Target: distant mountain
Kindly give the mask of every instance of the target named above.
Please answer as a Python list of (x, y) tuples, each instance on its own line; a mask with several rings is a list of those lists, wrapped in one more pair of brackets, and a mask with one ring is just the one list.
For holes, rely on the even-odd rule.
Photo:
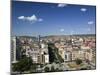
[(33, 39), (37, 39), (37, 37), (33, 36), (15, 36), (21, 38)]
[(78, 34), (76, 35), (72, 35), (75, 36), (96, 36), (96, 34)]
[[(44, 36), (40, 36), (40, 38), (49, 38), (60, 37), (58, 38), (65, 37), (73, 36), (82, 37), (87, 37), (92, 36), (96, 36), (96, 34), (75, 34), (73, 35), (52, 35)], [(15, 36), (21, 38), (26, 38), (37, 39), (39, 37), (33, 36)]]
[(65, 37), (74, 36), (83, 37), (84, 35), (84, 37), (88, 36), (86, 37), (91, 36), (96, 36), (96, 34), (76, 34), (72, 35), (52, 35), (44, 36), (44, 38), (48, 38), (55, 37)]

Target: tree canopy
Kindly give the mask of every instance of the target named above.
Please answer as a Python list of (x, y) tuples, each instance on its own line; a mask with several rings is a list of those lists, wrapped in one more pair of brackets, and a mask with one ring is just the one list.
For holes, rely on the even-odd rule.
[(32, 59), (29, 57), (24, 57), (24, 58), (18, 61), (17, 63), (13, 64), (12, 68), (13, 66), (13, 71), (14, 71), (22, 72), (30, 70), (31, 66), (32, 64), (33, 66)]

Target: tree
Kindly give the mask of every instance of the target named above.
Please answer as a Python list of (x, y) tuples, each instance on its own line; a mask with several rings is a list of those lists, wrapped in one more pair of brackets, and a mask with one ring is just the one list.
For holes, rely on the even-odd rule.
[(55, 70), (54, 66), (51, 67), (51, 72), (54, 72)]
[(76, 59), (76, 64), (79, 65), (83, 62), (82, 61), (81, 59)]
[(58, 48), (57, 49), (53, 43), (48, 43), (49, 56), (49, 59), (50, 63), (57, 62), (55, 63), (60, 63), (64, 62), (63, 58), (59, 55)]
[(44, 71), (45, 69), (45, 72), (49, 72), (50, 71), (49, 67), (45, 67)]
[(56, 61), (56, 58), (53, 47), (54, 47), (54, 44), (50, 43), (48, 45), (49, 55), (49, 59), (50, 63), (54, 63), (52, 62)]
[(56, 68), (56, 72), (60, 71), (59, 68)]
[(87, 70), (87, 68), (82, 68), (79, 70)]
[(33, 72), (36, 72), (36, 70), (38, 66), (38, 65), (34, 63), (31, 67), (30, 70), (31, 74)]
[(33, 65), (32, 60), (30, 57), (25, 57), (22, 59), (18, 61), (20, 62), (18, 62), (14, 64), (13, 63), (12, 69), (13, 71), (17, 71), (21, 73), (21, 72), (28, 71), (29, 71), (32, 65)]

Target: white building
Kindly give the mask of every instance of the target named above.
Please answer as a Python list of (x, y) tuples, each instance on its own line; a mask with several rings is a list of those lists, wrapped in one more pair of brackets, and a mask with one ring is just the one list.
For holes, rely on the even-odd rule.
[(64, 62), (71, 61), (71, 52), (67, 51), (65, 52), (64, 53)]
[(11, 40), (11, 59), (12, 63), (16, 63), (17, 62), (16, 57), (16, 37), (12, 37)]
[(43, 56), (45, 57), (45, 63), (49, 63), (49, 55), (47, 54)]
[(43, 43), (41, 43), (41, 49), (42, 61), (41, 63), (49, 63), (49, 58), (48, 49), (48, 45), (47, 45)]
[(88, 61), (92, 61), (93, 57), (92, 49), (88, 50), (85, 52), (85, 59), (90, 60)]

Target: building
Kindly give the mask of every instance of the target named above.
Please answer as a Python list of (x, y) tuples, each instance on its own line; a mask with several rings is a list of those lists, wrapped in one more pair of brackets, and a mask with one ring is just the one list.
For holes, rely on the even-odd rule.
[(86, 50), (85, 53), (85, 59), (91, 61), (92, 61), (93, 57), (92, 49), (88, 50)]
[(22, 58), (22, 52), (21, 54), (22, 49), (22, 45), (19, 37), (18, 36), (14, 36), (12, 37), (11, 38), (11, 59), (12, 63), (16, 63), (18, 61)]
[(83, 50), (73, 50), (72, 53), (72, 60), (81, 59), (81, 60), (85, 60), (85, 51)]
[(17, 62), (16, 55), (16, 37), (11, 37), (11, 61), (12, 63), (16, 63)]
[(47, 45), (43, 43), (41, 43), (41, 52), (40, 50), (41, 54), (40, 53), (41, 57), (41, 62), (42, 64), (49, 63), (49, 58), (48, 49), (48, 45)]
[(72, 57), (71, 54), (72, 56), (71, 52), (67, 51), (65, 51), (64, 54), (64, 62), (71, 61), (72, 59)]
[[(38, 42), (34, 43), (36, 42), (29, 44), (27, 44), (22, 47), (23, 49), (24, 51), (25, 49), (25, 54), (27, 57), (31, 57), (33, 61), (33, 63), (37, 63), (42, 64), (49, 63), (49, 58), (48, 49), (48, 45), (44, 43), (41, 43), (43, 42), (39, 40), (41, 40), (40, 37), (39, 35)], [(28, 40), (28, 39), (27, 38), (27, 40)], [(31, 39), (31, 41), (32, 41), (32, 40)]]

